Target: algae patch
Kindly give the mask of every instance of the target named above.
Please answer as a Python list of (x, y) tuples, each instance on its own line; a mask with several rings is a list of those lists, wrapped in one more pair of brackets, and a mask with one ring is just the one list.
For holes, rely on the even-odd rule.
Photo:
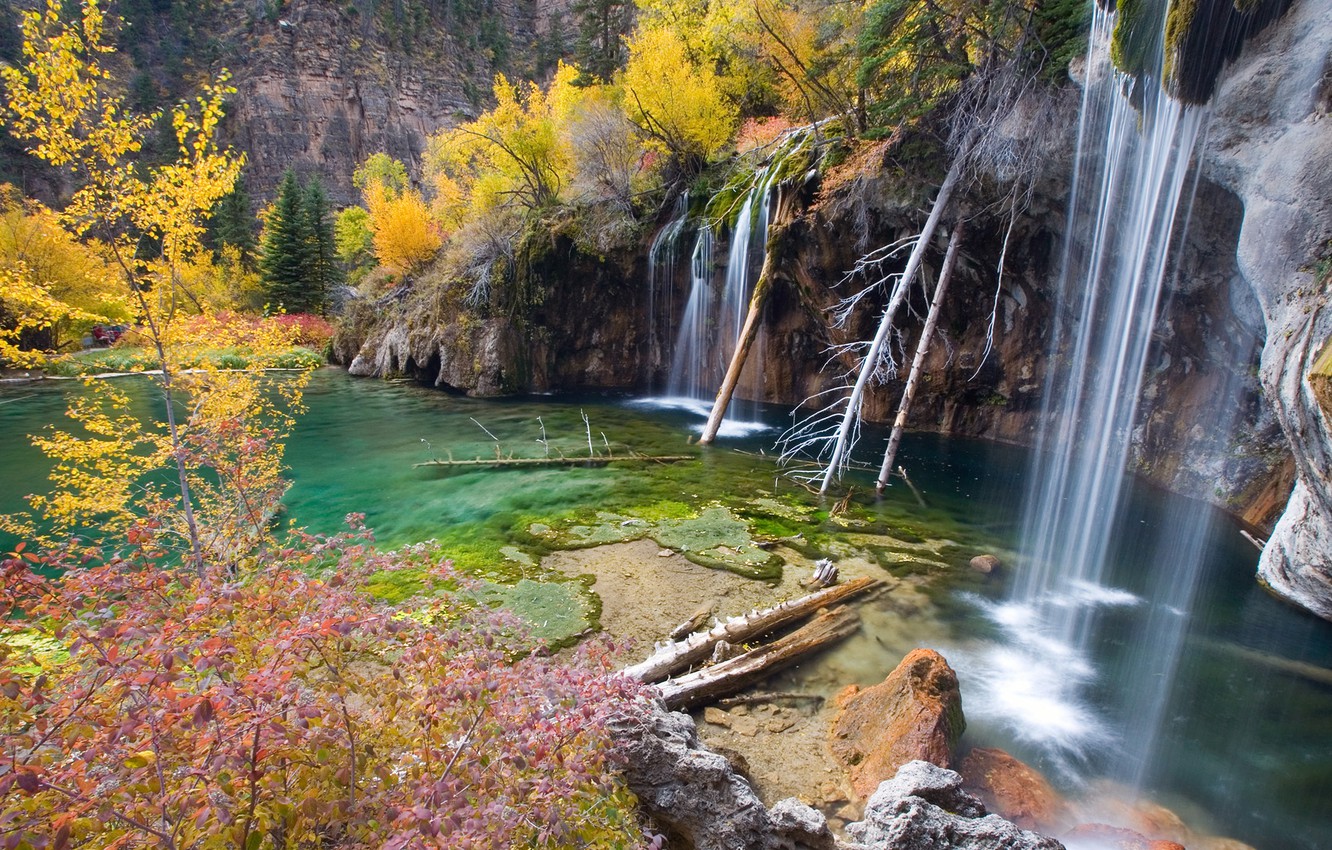
[(651, 539), (665, 549), (669, 549), (702, 566), (730, 571), (749, 578), (775, 580), (780, 578), (783, 562), (780, 557), (761, 548), (755, 540), (749, 525), (724, 506), (711, 506), (692, 516), (674, 516), (678, 511), (661, 511), (655, 520), (602, 511), (561, 523), (532, 523), (527, 528), (527, 533), (545, 546), (555, 549), (574, 549)]

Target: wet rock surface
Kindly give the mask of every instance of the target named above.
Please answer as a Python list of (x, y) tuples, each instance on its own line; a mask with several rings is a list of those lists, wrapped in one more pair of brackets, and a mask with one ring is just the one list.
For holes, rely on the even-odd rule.
[(1064, 845), (1054, 839), (1024, 830), (996, 815), (987, 814), (981, 801), (962, 790), (961, 775), (923, 761), (914, 761), (903, 765), (894, 777), (881, 783), (868, 803), (863, 820), (848, 826), (846, 831), (852, 840), (846, 846), (851, 850), (941, 850), (955, 847), (959, 850), (1064, 850)]
[(1320, 409), (1307, 377), (1332, 330), (1332, 315), (1315, 268), (1332, 238), (1332, 143), (1327, 104), (1332, 85), (1327, 58), (1332, 51), (1332, 23), (1324, 3), (1301, 0), (1284, 17), (1251, 41), (1215, 94), (1210, 136), (1201, 158), (1202, 175), (1233, 191), (1244, 205), (1237, 254), (1239, 270), (1261, 306), (1266, 339), (1261, 358), (1261, 382), (1294, 455), (1297, 480), (1286, 509), (1267, 544), (1258, 568), (1261, 577), (1272, 589), (1321, 616), (1332, 619), (1332, 424)]
[(979, 798), (989, 810), (1006, 818), (1025, 829), (1059, 834), (1069, 819), (1067, 803), (1039, 772), (1002, 750), (989, 748), (972, 748), (962, 761), (959, 771), (964, 778), (964, 788)]
[(830, 738), (833, 754), (849, 771), (853, 788), (863, 799), (873, 794), (881, 782), (895, 775), (901, 766), (913, 760), (924, 760), (946, 768), (952, 764), (954, 749), (965, 727), (957, 676), (941, 655), (932, 650), (919, 649), (909, 653), (883, 683), (863, 689), (852, 686), (838, 696), (841, 710), (832, 723)]

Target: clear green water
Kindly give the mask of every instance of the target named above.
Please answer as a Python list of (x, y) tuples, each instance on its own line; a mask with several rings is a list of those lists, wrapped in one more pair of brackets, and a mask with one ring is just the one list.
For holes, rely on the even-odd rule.
[[(514, 533), (539, 518), (587, 516), (598, 510), (667, 516), (716, 501), (739, 507), (761, 498), (825, 509), (778, 476), (769, 453), (774, 430), (702, 450), (686, 442), (699, 420), (689, 413), (641, 407), (624, 398), (481, 400), (454, 397), (415, 385), (351, 379), (337, 370), (316, 373), (305, 398), (309, 406), (288, 446), (293, 486), (286, 497), (290, 520), (319, 533), (339, 531), (347, 513), (362, 511), (385, 547), (434, 538), (473, 567), (501, 558), (505, 544), (541, 553), (530, 538)], [(1332, 669), (1332, 626), (1273, 600), (1252, 582), (1255, 552), (1224, 519), (1217, 526), (1157, 742), (1143, 775), (1146, 794), (1212, 830), (1266, 850), (1327, 848), (1332, 844), (1332, 689), (1317, 672)], [(895, 486), (881, 503), (862, 502), (863, 518), (901, 535), (956, 540), (943, 559), (959, 565), (978, 550), (1013, 550), (1028, 457), (1022, 450), (974, 441), (908, 436), (901, 457), (931, 507), (922, 511), (905, 488)], [(850, 681), (877, 682), (915, 645), (931, 645), (958, 659), (1001, 638), (978, 606), (1003, 601), (1006, 584), (957, 569), (922, 603), (904, 604), (890, 595), (867, 612), (864, 632), (816, 663), (787, 674), (795, 687), (837, 688)], [(0, 387), (0, 512), (20, 509), (23, 495), (43, 486), (46, 464), (24, 436), (60, 419), (68, 394), (83, 391), (75, 382)], [(699, 453), (695, 463), (647, 468), (561, 469), (444, 474), (412, 464), (436, 457), (493, 457), (493, 442), (472, 419), (499, 438), (505, 453), (542, 455), (540, 416), (554, 452), (587, 453), (583, 412), (591, 423), (593, 442), (658, 454)], [(1113, 609), (1099, 622), (1095, 648), (1097, 710), (1112, 720), (1133, 704), (1125, 693), (1149, 604)], [(1170, 534), (1166, 520), (1172, 497), (1138, 487), (1116, 536), (1125, 542), (1115, 560), (1114, 586), (1145, 596), (1154, 568), (1133, 556), (1147, 538)], [(1042, 753), (967, 702), (971, 672), (959, 663), (971, 744), (1002, 747), (1039, 764)], [(807, 529), (820, 544), (837, 545), (818, 534), (820, 525), (752, 513), (747, 518), (767, 534)], [(1106, 754), (1092, 752), (1082, 774), (1094, 777)], [(512, 580), (530, 568), (507, 560), (501, 574)], [(152, 404), (151, 384), (133, 378), (145, 407)], [(532, 601), (553, 611), (564, 604), (558, 595)], [(861, 445), (881, 445), (881, 435), (868, 431)], [(774, 426), (785, 424), (781, 411), (771, 411)], [(513, 593), (522, 597), (536, 586), (530, 582)], [(0, 549), (8, 551), (15, 541), (0, 538)], [(872, 488), (867, 474), (858, 491)]]

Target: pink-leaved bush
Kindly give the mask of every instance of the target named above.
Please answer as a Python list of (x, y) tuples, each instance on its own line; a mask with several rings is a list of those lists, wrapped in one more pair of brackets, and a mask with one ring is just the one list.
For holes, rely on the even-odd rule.
[(586, 646), (572, 665), (532, 653), (516, 620), (470, 602), (446, 564), (432, 563), (436, 594), (401, 608), (381, 604), (360, 589), (368, 574), (430, 561), (423, 550), (381, 554), (360, 531), (265, 552), (256, 566), (238, 575), (217, 570), (203, 577), (171, 565), (151, 520), (132, 527), (121, 551), (80, 566), (58, 553), (12, 552), (3, 562), (3, 603), (12, 613), (0, 651), (0, 847), (14, 848), (384, 848), (631, 847), (643, 844), (631, 796), (617, 778), (605, 724), (641, 699), (638, 685), (610, 674), (604, 646)]

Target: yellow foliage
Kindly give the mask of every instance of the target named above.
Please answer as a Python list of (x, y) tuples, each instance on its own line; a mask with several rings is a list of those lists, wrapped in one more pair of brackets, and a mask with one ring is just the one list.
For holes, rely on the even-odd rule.
[(62, 212), (62, 220), (75, 236), (93, 231), (116, 234), (107, 240), (132, 288), (139, 288), (141, 277), (151, 277), (139, 258), (139, 248), (145, 236), (159, 243), (168, 266), (177, 264), (199, 250), (205, 214), (234, 186), (242, 164), (241, 158), (216, 148), (215, 132), (223, 113), (223, 98), (230, 93), (225, 70), (192, 104), (175, 107), (170, 116), (180, 150), (177, 160), (151, 170), (136, 168), (129, 158), (141, 149), (142, 139), (162, 114), (137, 115), (127, 109), (121, 96), (111, 92), (111, 75), (98, 58), (115, 50), (103, 42), (105, 15), (95, 0), (84, 0), (79, 22), (62, 21), (60, 0), (48, 0), (45, 11), (24, 13), (22, 21), (24, 64), (0, 68), (8, 100), (7, 125), (16, 137), (29, 143), (32, 154), (79, 177), (83, 181)]
[(372, 184), (366, 188), (366, 199), (375, 254), (381, 265), (404, 274), (412, 273), (431, 260), (441, 247), (442, 238), (431, 217), (429, 209), (419, 193), (411, 189), (396, 193), (379, 184)]
[(694, 61), (682, 36), (674, 28), (641, 26), (628, 43), (629, 57), (622, 79), (627, 113), (661, 148), (683, 162), (695, 165), (719, 154), (727, 147), (738, 121), (738, 108), (724, 96), (720, 78), (708, 63)]
[(0, 289), (0, 359), (17, 366), (36, 366), (44, 359), (40, 353), (19, 348), (27, 332), (42, 331), (52, 349), (62, 346), (62, 333), (81, 330), (78, 326), (98, 321), (126, 321), (130, 314), (124, 298), (110, 284), (111, 271), (95, 245), (82, 245), (65, 231), (54, 214), (35, 202), (21, 203), (4, 187), (0, 187), (0, 275), (4, 282)]
[[(184, 363), (199, 361), (197, 347), (242, 349), (258, 355), (290, 343), (291, 330), (275, 322), (255, 322), (217, 313), (215, 307), (237, 301), (226, 277), (201, 262), (203, 225), (208, 212), (236, 183), (242, 159), (217, 147), (215, 136), (227, 89), (225, 71), (196, 98), (171, 110), (178, 151), (174, 160), (152, 168), (131, 161), (161, 113), (139, 116), (128, 110), (100, 59), (114, 50), (102, 41), (106, 20), (97, 0), (83, 0), (78, 21), (62, 21), (60, 0), (48, 0), (45, 11), (23, 14), (23, 62), (0, 70), (7, 96), (7, 127), (39, 158), (76, 176), (80, 182), (58, 220), (74, 238), (96, 232), (118, 271), (121, 295), (132, 302), (158, 362), (166, 421), (132, 409), (130, 398), (104, 383), (68, 411), (79, 431), (53, 432), (35, 441), (55, 462), (53, 495), (36, 497), (31, 506), (53, 529), (48, 544), (77, 532), (107, 540), (126, 528), (132, 515), (149, 517), (183, 545), (189, 563), (203, 576), (217, 562), (234, 568), (267, 539), (271, 512), (281, 494), (282, 442), (299, 407), (302, 376), (270, 381), (207, 359), (186, 372)], [(2, 270), (7, 292), (26, 298), (34, 314), (54, 309), (48, 290), (19, 287), (25, 265)], [(173, 466), (173, 483), (149, 472)], [(156, 257), (142, 252), (143, 245), (161, 246)], [(5, 518), (7, 527), (18, 528), (23, 519)]]
[(556, 110), (566, 113), (574, 107), (568, 79), (575, 70), (562, 66), (557, 72), (554, 98), (549, 96), (535, 83), (513, 85), (502, 75), (497, 75), (494, 85), (495, 107), (475, 120), (432, 137), (426, 169), (436, 190), (436, 210), (442, 221), (452, 229), (461, 225), (473, 207), (479, 213), (504, 205), (536, 210), (557, 201), (570, 176), (571, 158), (567, 146), (557, 132)]

